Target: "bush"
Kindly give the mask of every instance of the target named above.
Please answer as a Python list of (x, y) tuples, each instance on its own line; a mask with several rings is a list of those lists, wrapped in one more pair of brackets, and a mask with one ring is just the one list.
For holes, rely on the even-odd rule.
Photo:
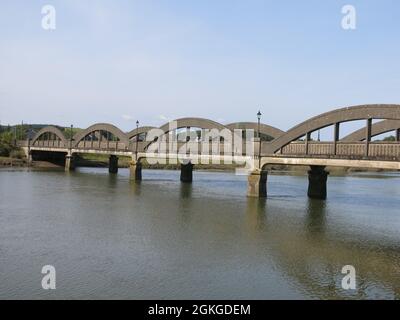
[(4, 132), (0, 134), (0, 156), (4, 156), (6, 157), (10, 156), (11, 151), (16, 149), (15, 148), (13, 144), (12, 132)]
[(16, 149), (12, 150), (9, 154), (9, 155), (11, 158), (20, 159), (24, 159), (25, 157), (25, 152), (24, 154), (23, 150), (19, 149)]

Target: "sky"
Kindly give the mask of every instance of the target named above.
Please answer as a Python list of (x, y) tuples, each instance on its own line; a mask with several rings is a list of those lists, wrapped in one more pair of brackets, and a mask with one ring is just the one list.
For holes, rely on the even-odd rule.
[[(257, 121), (256, 113), (261, 109), (263, 122), (285, 130), (315, 115), (341, 107), (375, 103), (400, 103), (400, 2), (396, 0), (349, 0), (345, 1), (327, 0), (285, 0), (281, 1), (237, 0), (112, 0), (48, 0), (44, 1), (2, 0), (0, 6), (0, 124), (29, 123), (52, 124), (85, 128), (97, 122), (113, 123), (127, 132), (135, 127), (136, 119), (143, 125), (159, 126), (170, 120), (183, 117), (203, 117), (227, 124), (239, 121)], [(352, 4), (356, 10), (356, 30), (342, 29), (342, 6)], [(53, 5), (56, 11), (56, 30), (42, 29), (43, 5)]]

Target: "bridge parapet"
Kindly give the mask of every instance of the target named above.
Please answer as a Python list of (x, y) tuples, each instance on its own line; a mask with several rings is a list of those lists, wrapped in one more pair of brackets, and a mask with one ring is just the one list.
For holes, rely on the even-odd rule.
[[(137, 152), (145, 155), (147, 154), (154, 158), (158, 154), (172, 153), (173, 154), (200, 155), (222, 155), (233, 156), (237, 155), (244, 156), (254, 156), (253, 142), (249, 141), (242, 141), (241, 143), (211, 142), (200, 141), (192, 142), (154, 142), (149, 145), (149, 142), (141, 141), (137, 143)], [(30, 145), (30, 148), (37, 151), (50, 149), (55, 151), (59, 150), (63, 152), (67, 150), (71, 153), (99, 153), (103, 154), (108, 153), (113, 154), (117, 152), (121, 154), (126, 153), (127, 155), (136, 153), (136, 142), (132, 142), (126, 143), (118, 141), (81, 141), (77, 144), (71, 143), (66, 147), (58, 140), (37, 140), (35, 143)], [(28, 146), (28, 141), (20, 141), (21, 145)]]
[[(45, 147), (50, 148), (48, 147), (55, 148), (65, 148), (64, 144), (61, 140), (57, 139), (58, 140), (37, 140), (30, 144), (29, 145), (32, 147)], [(27, 142), (25, 143), (28, 144)]]
[(90, 141), (82, 140), (75, 144), (73, 149), (88, 150), (110, 151), (131, 151), (130, 149), (130, 145), (125, 142), (117, 141)]
[(357, 159), (361, 158), (380, 159), (385, 159), (395, 161), (400, 161), (400, 142), (369, 142), (368, 144), (364, 142), (317, 142), (313, 141), (307, 142), (301, 141), (297, 141), (289, 144), (280, 149), (276, 154), (268, 154), (269, 147), (268, 143), (263, 142), (261, 154), (263, 156), (278, 156), (282, 157), (287, 156), (325, 156), (331, 158), (340, 158)]

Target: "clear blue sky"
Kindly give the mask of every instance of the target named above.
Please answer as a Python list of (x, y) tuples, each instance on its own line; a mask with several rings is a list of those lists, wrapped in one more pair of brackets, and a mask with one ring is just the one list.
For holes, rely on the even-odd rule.
[[(132, 129), (137, 118), (142, 124), (159, 125), (170, 119), (186, 116), (195, 116), (209, 118), (226, 123), (238, 121), (255, 121), (257, 111), (261, 107), (264, 122), (286, 130), (292, 126), (310, 117), (337, 107), (369, 103), (400, 103), (400, 2), (396, 0), (334, 1), (306, 0), (302, 1), (166, 0), (118, 1), (50, 0), (42, 1), (2, 0), (0, 4), (0, 120), (2, 124), (26, 122), (33, 123), (49, 123), (67, 126), (72, 123), (78, 127), (85, 127), (96, 122), (111, 122), (125, 130)], [(346, 4), (354, 5), (357, 11), (357, 30), (348, 31), (341, 29), (341, 7)], [(47, 32), (41, 28), (41, 7), (46, 4), (54, 5), (57, 13), (56, 30)]]

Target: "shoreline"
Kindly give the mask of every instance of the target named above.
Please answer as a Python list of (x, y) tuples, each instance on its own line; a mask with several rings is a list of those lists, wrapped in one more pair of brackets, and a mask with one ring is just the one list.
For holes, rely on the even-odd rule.
[(28, 164), (26, 159), (22, 159), (6, 157), (0, 157), (0, 168), (19, 167), (28, 167)]

